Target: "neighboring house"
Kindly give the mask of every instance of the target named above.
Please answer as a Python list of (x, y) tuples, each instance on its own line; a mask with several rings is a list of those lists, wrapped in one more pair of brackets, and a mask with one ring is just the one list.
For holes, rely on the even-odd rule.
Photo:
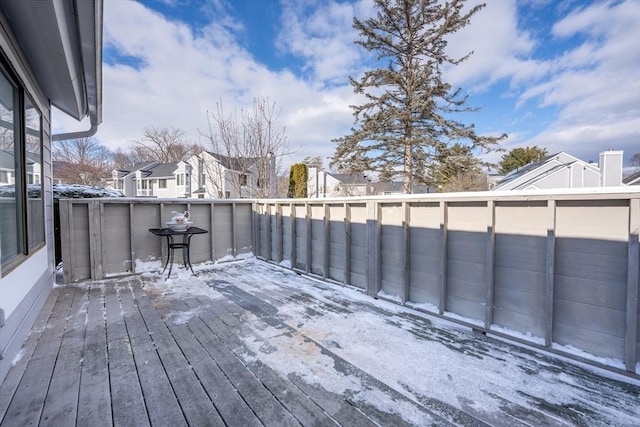
[(112, 177), (107, 183), (107, 188), (112, 188), (122, 192), (127, 197), (139, 197), (184, 198), (191, 197), (191, 188), (190, 184), (191, 166), (189, 163), (183, 161), (163, 164), (153, 161), (148, 161), (135, 164), (129, 169), (113, 170)]
[(138, 176), (146, 175), (150, 169), (159, 164), (158, 162), (150, 161), (135, 163), (131, 168), (112, 171), (112, 176), (111, 180), (107, 181), (106, 185), (108, 188), (112, 188), (119, 191), (127, 197), (133, 197), (137, 196), (137, 191), (138, 185), (135, 178)]
[(204, 150), (201, 154), (192, 156), (188, 161), (193, 171), (191, 178), (191, 197), (202, 198), (234, 198), (275, 197), (277, 190), (277, 183), (275, 157), (270, 152), (265, 158), (252, 158), (230, 157)]
[(308, 167), (307, 184), (307, 194), (309, 198), (341, 197), (350, 196), (362, 196), (372, 194), (371, 189), (371, 183), (364, 175), (358, 174), (342, 174), (326, 172), (315, 167)]
[[(404, 183), (400, 181), (384, 181), (382, 182), (376, 182), (372, 184), (372, 194), (377, 195), (398, 195), (403, 194)], [(428, 185), (422, 184), (413, 184), (413, 194), (424, 194), (432, 192), (438, 192), (435, 190), (429, 189)]]
[(628, 176), (623, 179), (623, 184), (628, 185), (640, 185), (640, 170)]
[[(15, 1), (0, 1), (0, 142), (7, 155), (0, 159), (2, 185), (14, 187), (0, 195), (0, 382), (3, 380), (21, 348), (55, 281), (55, 270), (51, 146), (51, 141), (93, 136), (101, 120), (102, 86), (101, 76), (102, 58), (102, 1), (82, 0), (50, 1)], [(90, 130), (65, 134), (53, 134), (50, 119), (53, 106), (80, 122), (89, 116)]]
[(170, 163), (146, 162), (139, 163), (126, 170), (113, 170), (111, 179), (107, 183), (107, 187), (121, 191), (126, 197), (194, 198), (233, 198), (276, 197), (275, 157), (269, 155), (266, 160), (243, 158), (232, 158), (205, 151), (184, 161)]
[(600, 153), (599, 164), (588, 163), (564, 152), (557, 153), (528, 164), (509, 173), (501, 180), (499, 184), (492, 188), (493, 191), (508, 190), (541, 189), (576, 188), (618, 186), (624, 185), (622, 181), (622, 151), (607, 151)]

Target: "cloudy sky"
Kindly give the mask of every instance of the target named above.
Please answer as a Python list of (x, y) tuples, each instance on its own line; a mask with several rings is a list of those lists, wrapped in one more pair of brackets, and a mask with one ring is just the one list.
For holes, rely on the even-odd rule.
[[(354, 122), (350, 105), (358, 102), (349, 83), (349, 76), (358, 77), (368, 66), (368, 54), (353, 42), (358, 36), (352, 27), (353, 17), (365, 18), (373, 15), (373, 0), (107, 0), (104, 5), (103, 121), (95, 137), (110, 149), (130, 147), (132, 141), (141, 138), (145, 127), (174, 127), (183, 130), (191, 141), (206, 144), (207, 116), (221, 101), (226, 111), (250, 105), (254, 98), (271, 100), (281, 109), (280, 124), (285, 127), (291, 153), (284, 161), (285, 166), (309, 156), (331, 157), (336, 145), (330, 140), (347, 134)], [(585, 160), (597, 160), (599, 151), (610, 149), (625, 150), (625, 165), (633, 153), (640, 152), (640, 40), (640, 0), (599, 1), (571, 0), (487, 0), (487, 6), (472, 18), (471, 24), (450, 38), (448, 46), (452, 54), (462, 55), (474, 50), (474, 55), (460, 66), (447, 70), (445, 79), (469, 93), (469, 106), (481, 108), (479, 112), (455, 117), (465, 123), (473, 123), (480, 134), (509, 134), (502, 148), (535, 145), (547, 148), (548, 152), (566, 151)], [(54, 126), (70, 131), (78, 126), (55, 114)], [(497, 154), (487, 160), (500, 160)]]

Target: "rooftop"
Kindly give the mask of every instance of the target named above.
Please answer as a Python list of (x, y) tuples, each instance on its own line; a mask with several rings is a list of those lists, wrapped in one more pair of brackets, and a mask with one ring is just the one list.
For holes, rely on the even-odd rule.
[(634, 425), (640, 416), (640, 381), (496, 339), (407, 307), (369, 298), (357, 289), (303, 277), (290, 270), (249, 257), (239, 262), (197, 264), (197, 279), (181, 269), (168, 280), (158, 274), (160, 261), (145, 262), (135, 268), (141, 275), (55, 287), (19, 357), (0, 388), (0, 422), (2, 426), (35, 424), (66, 425), (395, 425)]

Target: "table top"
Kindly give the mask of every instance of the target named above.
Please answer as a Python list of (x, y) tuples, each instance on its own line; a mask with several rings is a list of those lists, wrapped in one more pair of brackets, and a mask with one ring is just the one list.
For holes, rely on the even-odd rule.
[(183, 231), (179, 231), (173, 230), (169, 228), (153, 228), (148, 230), (155, 235), (159, 236), (188, 235), (199, 234), (203, 234), (208, 233), (208, 230), (203, 229), (198, 227), (191, 226), (187, 230)]

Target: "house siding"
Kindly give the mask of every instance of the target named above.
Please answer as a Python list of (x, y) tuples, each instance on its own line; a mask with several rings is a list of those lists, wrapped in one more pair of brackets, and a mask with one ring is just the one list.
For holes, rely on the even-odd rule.
[(51, 142), (51, 111), (49, 102), (32, 73), (28, 68), (28, 63), (20, 47), (20, 43), (10, 31), (6, 17), (0, 12), (0, 49), (9, 66), (42, 115), (43, 144), (42, 151), (43, 160), (42, 177), (44, 185), (45, 211), (45, 245), (29, 256), (26, 260), (9, 272), (0, 277), (0, 306), (4, 311), (5, 321), (4, 326), (0, 326), (0, 381), (2, 382), (28, 334), (37, 314), (42, 307), (54, 283), (54, 259), (53, 212)]

